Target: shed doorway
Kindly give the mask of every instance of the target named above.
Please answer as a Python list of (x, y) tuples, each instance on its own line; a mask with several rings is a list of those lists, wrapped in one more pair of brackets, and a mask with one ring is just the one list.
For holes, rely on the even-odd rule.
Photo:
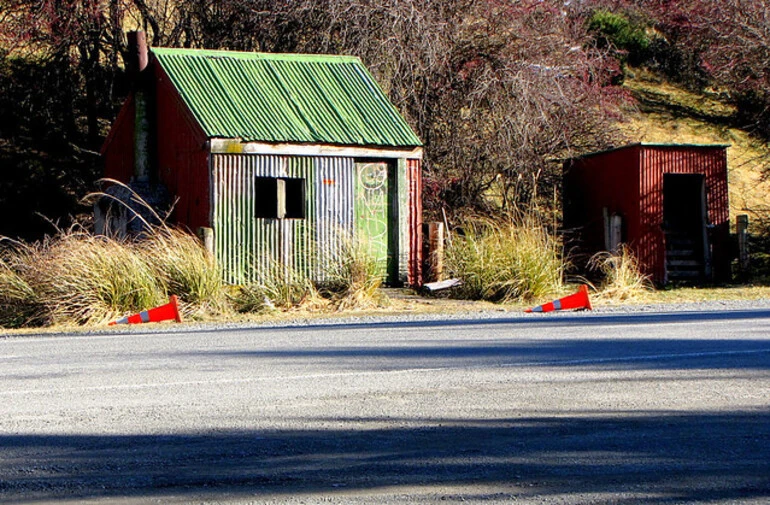
[(665, 236), (666, 267), (667, 279), (671, 281), (684, 281), (701, 282), (711, 277), (711, 262), (707, 231), (707, 212), (705, 178), (705, 174), (677, 174), (665, 173), (663, 181), (663, 228)]
[(398, 233), (397, 198), (396, 191), (397, 187), (395, 165), (391, 161), (377, 160), (356, 160), (355, 166), (356, 180), (355, 225), (357, 234), (367, 246), (369, 254), (377, 260), (385, 283), (392, 286), (398, 284)]

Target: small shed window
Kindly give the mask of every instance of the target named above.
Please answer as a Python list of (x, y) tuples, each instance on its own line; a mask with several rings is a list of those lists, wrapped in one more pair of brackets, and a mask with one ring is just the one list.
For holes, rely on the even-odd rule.
[(304, 219), (306, 215), (306, 200), (305, 179), (296, 178), (256, 177), (255, 182), (255, 218), (269, 218)]

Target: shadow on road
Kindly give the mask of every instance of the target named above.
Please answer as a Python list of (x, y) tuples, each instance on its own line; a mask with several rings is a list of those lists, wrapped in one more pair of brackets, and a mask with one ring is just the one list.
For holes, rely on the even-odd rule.
[[(138, 436), (103, 435), (87, 436), (0, 436), (0, 495), (7, 504), (43, 499), (111, 497), (161, 497), (166, 494), (191, 493), (207, 495), (225, 492), (253, 496), (304, 491), (322, 493), (404, 486), (470, 484), (519, 488), (523, 496), (533, 492), (546, 496), (579, 493), (617, 493), (640, 492), (658, 502), (710, 499), (770, 498), (770, 411), (721, 414), (696, 414), (652, 413), (648, 415), (551, 417), (485, 421), (436, 419), (427, 427), (380, 428), (385, 421), (406, 426), (413, 420), (355, 419), (358, 427), (371, 423), (372, 428), (311, 431), (232, 432), (209, 434)], [(343, 426), (348, 420), (326, 420)]]
[[(215, 357), (235, 359), (276, 360), (276, 366), (320, 362), (337, 370), (394, 370), (463, 367), (467, 368), (533, 366), (552, 367), (588, 366), (606, 370), (678, 370), (699, 369), (770, 370), (770, 342), (766, 339), (704, 339), (622, 338), (589, 339), (577, 338), (531, 339), (510, 337), (505, 335), (491, 335), (488, 339), (452, 337), (451, 339), (435, 341), (428, 345), (417, 345), (412, 342), (403, 346), (361, 344), (355, 347), (349, 346), (337, 347), (331, 342), (315, 347), (283, 349), (267, 349), (263, 348), (236, 350), (205, 349), (191, 352), (183, 350), (178, 353), (190, 359)], [(767, 330), (756, 330), (766, 336)]]

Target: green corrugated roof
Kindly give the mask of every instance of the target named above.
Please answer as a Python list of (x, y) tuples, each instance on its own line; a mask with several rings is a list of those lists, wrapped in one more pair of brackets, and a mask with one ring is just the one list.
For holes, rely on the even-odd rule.
[(420, 146), (421, 142), (358, 58), (345, 56), (253, 53), (224, 51), (155, 48), (151, 50), (208, 137), (240, 138), (246, 141), (382, 146)]

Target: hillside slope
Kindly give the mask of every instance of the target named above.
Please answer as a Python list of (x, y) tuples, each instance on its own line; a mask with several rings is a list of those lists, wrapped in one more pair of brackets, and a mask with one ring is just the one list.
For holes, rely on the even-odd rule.
[(717, 94), (709, 95), (696, 94), (666, 82), (645, 71), (633, 70), (629, 75), (624, 85), (637, 101), (636, 108), (628, 108), (626, 119), (621, 126), (625, 133), (635, 142), (673, 143), (691, 143), (700, 144), (719, 143), (728, 144), (728, 174), (731, 224), (737, 214), (748, 214), (754, 223), (766, 223), (770, 217), (770, 181), (765, 174), (770, 174), (770, 149), (767, 144), (757, 140), (736, 125), (734, 108), (720, 101)]

